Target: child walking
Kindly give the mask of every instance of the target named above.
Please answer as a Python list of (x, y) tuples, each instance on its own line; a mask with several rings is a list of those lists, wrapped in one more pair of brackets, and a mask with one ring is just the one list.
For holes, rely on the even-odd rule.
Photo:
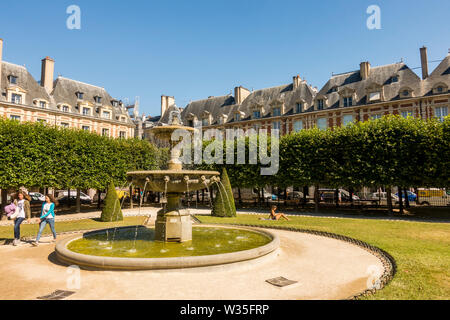
[(45, 201), (42, 206), (40, 220), (41, 220), (40, 225), (39, 231), (35, 242), (32, 243), (33, 246), (38, 246), (41, 235), (46, 225), (49, 224), (50, 227), (53, 235), (53, 241), (56, 241), (56, 237), (57, 237), (55, 229), (55, 211), (54, 213), (55, 205), (55, 201), (52, 195), (48, 194), (45, 198)]

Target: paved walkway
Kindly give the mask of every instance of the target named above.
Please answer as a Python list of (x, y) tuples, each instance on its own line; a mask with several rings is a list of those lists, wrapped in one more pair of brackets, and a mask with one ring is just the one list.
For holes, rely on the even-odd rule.
[[(18, 247), (8, 246), (0, 246), (0, 253), (3, 261), (0, 266), (0, 299), (35, 299), (40, 296), (48, 295), (57, 290), (67, 290), (76, 292), (66, 299), (208, 299), (345, 299), (366, 289), (370, 271), (382, 269), (382, 264), (376, 257), (361, 248), (339, 240), (296, 232), (272, 230), (280, 236), (281, 246), (277, 251), (259, 259), (227, 265), (203, 268), (164, 271), (160, 270), (138, 271), (80, 271), (80, 287), (74, 287), (77, 272), (56, 261), (54, 253), (54, 244), (44, 242), (37, 248), (27, 244)], [(265, 281), (282, 276), (298, 283), (282, 288), (273, 286)], [(49, 237), (42, 240), (49, 241)]]

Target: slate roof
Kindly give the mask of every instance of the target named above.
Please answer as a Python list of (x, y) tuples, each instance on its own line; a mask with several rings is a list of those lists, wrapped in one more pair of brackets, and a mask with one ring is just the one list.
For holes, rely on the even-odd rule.
[[(332, 76), (317, 94), (316, 98), (320, 98), (324, 96), (327, 98), (327, 107), (323, 109), (332, 109), (340, 107), (340, 92), (347, 88), (356, 92), (356, 101), (353, 101), (353, 105), (365, 105), (370, 103), (367, 94), (367, 88), (371, 86), (378, 85), (383, 86), (384, 96), (383, 101), (389, 101), (401, 99), (400, 95), (400, 91), (405, 88), (410, 88), (413, 92), (414, 97), (422, 95), (421, 80), (404, 62), (376, 67), (371, 67), (368, 78), (363, 80), (359, 70), (342, 74)], [(398, 82), (393, 80), (394, 76), (398, 77)]]
[(7, 96), (2, 94), (6, 93), (6, 89), (12, 86), (16, 86), (10, 84), (8, 77), (12, 75), (17, 77), (17, 86), (27, 91), (24, 103), (22, 104), (32, 105), (34, 99), (40, 99), (45, 100), (51, 103), (51, 98), (43, 87), (39, 85), (33, 77), (24, 66), (13, 64), (2, 60), (1, 65), (2, 70), (1, 77), (1, 89), (0, 101), (7, 101)]
[(434, 86), (440, 83), (444, 83), (447, 87), (448, 91), (447, 92), (450, 92), (450, 53), (440, 63), (423, 83), (423, 95), (433, 95), (432, 90)]

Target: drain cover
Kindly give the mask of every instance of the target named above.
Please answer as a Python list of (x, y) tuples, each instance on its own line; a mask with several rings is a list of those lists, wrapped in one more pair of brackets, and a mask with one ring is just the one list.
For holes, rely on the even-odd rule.
[(57, 290), (56, 291), (52, 293), (49, 295), (38, 297), (37, 298), (37, 299), (44, 300), (61, 300), (66, 298), (71, 295), (75, 293), (76, 292), (71, 291)]
[(284, 287), (297, 283), (297, 281), (290, 280), (283, 277), (276, 277), (278, 278), (269, 279), (265, 281), (275, 286), (280, 287)]

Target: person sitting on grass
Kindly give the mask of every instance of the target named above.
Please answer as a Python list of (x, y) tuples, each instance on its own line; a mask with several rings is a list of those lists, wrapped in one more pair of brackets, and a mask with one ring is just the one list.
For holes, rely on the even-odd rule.
[(55, 229), (55, 211), (54, 213), (55, 205), (55, 200), (53, 196), (49, 194), (45, 196), (45, 201), (42, 206), (40, 220), (41, 220), (40, 225), (39, 231), (35, 242), (32, 243), (33, 246), (38, 246), (41, 235), (46, 225), (49, 224), (51, 230), (53, 235), (53, 240), (55, 243), (57, 237)]
[(290, 220), (285, 214), (281, 213), (276, 214), (277, 207), (276, 205), (272, 205), (271, 210), (271, 212), (268, 219), (262, 219), (261, 217), (261, 220), (277, 220), (277, 221), (281, 219), (282, 218), (289, 221)]

